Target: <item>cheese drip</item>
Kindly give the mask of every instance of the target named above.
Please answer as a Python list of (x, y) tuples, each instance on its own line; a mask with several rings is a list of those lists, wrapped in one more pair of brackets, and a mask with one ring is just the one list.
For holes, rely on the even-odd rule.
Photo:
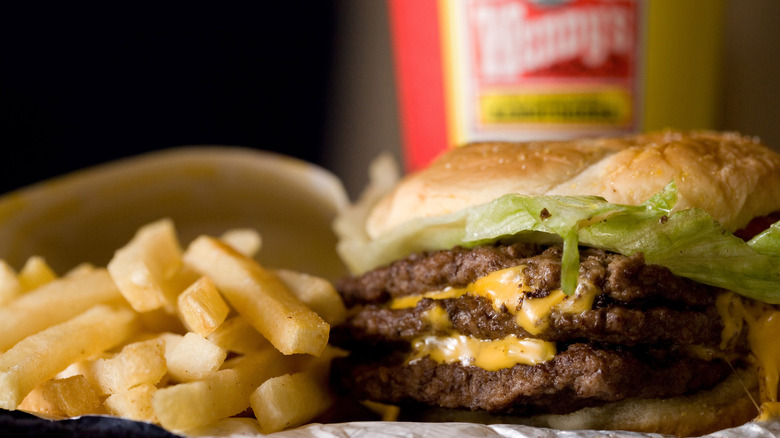
[(459, 334), (453, 329), (451, 321), (445, 309), (437, 305), (430, 308), (422, 314), (422, 318), (438, 333), (443, 332), (448, 334), (443, 336), (424, 336), (412, 341), (412, 353), (408, 359), (409, 363), (427, 356), (439, 363), (452, 363), (459, 362), (465, 365), (477, 366), (489, 371), (494, 371), (505, 368), (509, 368), (519, 364), (528, 365), (533, 365), (545, 362), (553, 358), (556, 353), (555, 343), (535, 339), (521, 338), (511, 335), (502, 339), (494, 340), (480, 339)]
[(739, 337), (743, 327), (747, 324), (749, 347), (754, 358), (759, 378), (759, 385), (761, 403), (759, 420), (765, 420), (780, 417), (780, 402), (778, 402), (778, 385), (780, 381), (780, 343), (777, 338), (780, 333), (780, 309), (771, 305), (754, 301), (747, 301), (728, 291), (717, 298), (716, 305), (723, 321), (723, 326), (721, 348), (728, 348), (734, 344)]
[(593, 302), (599, 291), (598, 287), (586, 282), (579, 282), (575, 294), (567, 295), (560, 289), (556, 289), (544, 297), (529, 297), (525, 295), (533, 290), (525, 275), (525, 264), (493, 272), (471, 283), (463, 288), (447, 288), (441, 291), (434, 291), (414, 296), (403, 297), (392, 300), (388, 306), (392, 309), (414, 308), (423, 298), (438, 300), (458, 298), (464, 295), (480, 296), (488, 299), (496, 311), (500, 313), (504, 309), (514, 315), (517, 325), (532, 335), (539, 335), (549, 324), (550, 317), (554, 311), (569, 313), (581, 313), (592, 308)]
[[(590, 283), (580, 282), (574, 295), (568, 296), (559, 289), (553, 291), (544, 297), (530, 297), (526, 295), (534, 290), (525, 275), (525, 264), (493, 272), (462, 288), (448, 288), (419, 295), (397, 298), (388, 303), (391, 309), (402, 309), (415, 307), (424, 298), (435, 300), (454, 299), (467, 295), (487, 298), (497, 312), (507, 311), (514, 315), (516, 324), (532, 335), (538, 335), (549, 325), (550, 317), (554, 311), (573, 313), (579, 313), (591, 309), (596, 295), (601, 291)], [(446, 332), (446, 336), (427, 336), (416, 339), (412, 344), (413, 352), (408, 361), (413, 361), (427, 356), (440, 363), (459, 363), (476, 366), (491, 371), (512, 367), (519, 364), (534, 365), (551, 360), (556, 354), (556, 343), (530, 338), (522, 338), (512, 335), (496, 340), (488, 340), (465, 336), (454, 331), (448, 315), (441, 306), (434, 305), (421, 316), (437, 333)]]
[(439, 363), (460, 363), (467, 366), (471, 365), (479, 367), (488, 371), (495, 371), (506, 368), (510, 368), (519, 364), (534, 365), (551, 360), (556, 354), (555, 344), (537, 339), (519, 338), (513, 334), (502, 339), (494, 340), (487, 340), (461, 335), (451, 336), (431, 336), (418, 339), (413, 344), (413, 354), (408, 361), (412, 362), (427, 356)]

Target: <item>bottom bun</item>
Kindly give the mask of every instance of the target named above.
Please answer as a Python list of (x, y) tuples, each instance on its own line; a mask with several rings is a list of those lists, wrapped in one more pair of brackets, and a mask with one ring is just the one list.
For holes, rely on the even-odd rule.
[(413, 418), (401, 418), (419, 421), (450, 421), (492, 424), (519, 424), (563, 430), (619, 430), (637, 432), (666, 434), (680, 436), (700, 436), (720, 430), (741, 425), (758, 417), (758, 383), (755, 370), (736, 370), (725, 380), (713, 388), (690, 395), (663, 399), (629, 399), (597, 407), (584, 408), (565, 415), (540, 415), (528, 417), (494, 416), (487, 413), (436, 408), (416, 411)]

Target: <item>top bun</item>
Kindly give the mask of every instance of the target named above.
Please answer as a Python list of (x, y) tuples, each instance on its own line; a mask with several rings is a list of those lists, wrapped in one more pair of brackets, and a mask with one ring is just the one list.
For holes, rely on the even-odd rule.
[(737, 134), (708, 131), (685, 132), (665, 131), (654, 133), (621, 137), (542, 142), (494, 142), (472, 143), (447, 151), (424, 170), (405, 177), (393, 191), (376, 205), (367, 219), (366, 232), (374, 239), (411, 218), (443, 215), (471, 206), (488, 202), (508, 193), (531, 195), (597, 195), (612, 203), (638, 205), (657, 193), (672, 180), (678, 188), (677, 210), (695, 207), (704, 209), (727, 230), (732, 232), (744, 227), (751, 219), (780, 211), (780, 156), (755, 138)]

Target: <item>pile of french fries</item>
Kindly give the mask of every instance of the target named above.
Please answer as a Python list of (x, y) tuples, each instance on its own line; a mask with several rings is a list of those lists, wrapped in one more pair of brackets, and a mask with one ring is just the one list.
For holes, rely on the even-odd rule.
[(58, 418), (95, 414), (111, 415), (158, 424), (175, 433), (202, 430), (234, 416), (255, 418), (262, 432), (269, 433), (305, 424), (327, 410), (334, 403), (326, 381), (331, 359), (342, 353), (328, 345), (330, 326), (344, 320), (346, 311), (338, 294), (328, 280), (298, 272), (264, 267), (253, 258), (263, 245), (260, 233), (246, 229), (228, 230), (223, 236), (200, 236), (183, 248), (172, 220), (163, 219), (141, 227), (125, 246), (117, 250), (107, 266), (80, 265), (59, 277), (41, 257), (31, 257), (18, 271), (0, 260), (0, 409), (24, 410)]

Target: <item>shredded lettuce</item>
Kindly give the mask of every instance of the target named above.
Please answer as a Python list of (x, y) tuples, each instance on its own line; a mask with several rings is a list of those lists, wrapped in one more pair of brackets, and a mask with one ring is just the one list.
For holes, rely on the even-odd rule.
[[(580, 234), (587, 228), (618, 214), (637, 216), (646, 213), (647, 207), (632, 207), (608, 203), (601, 198), (588, 196), (572, 197), (553, 196), (539, 197), (516, 195), (506, 195), (493, 202), (473, 209), (466, 222), (466, 233), (462, 244), (470, 246), (512, 236), (533, 241), (538, 238), (538, 231), (560, 237), (563, 242), (561, 285), (564, 292), (570, 294), (576, 289), (579, 263), (578, 243), (581, 239)], [(522, 235), (529, 232), (536, 232), (534, 236)]]
[(603, 198), (590, 196), (526, 196), (514, 194), (506, 195), (491, 202), (435, 218), (422, 218), (408, 222), (374, 241), (351, 242), (350, 247), (339, 248), (353, 272), (362, 272), (415, 252), (450, 248), (457, 245), (470, 247), (505, 239), (513, 239), (543, 243), (564, 242), (561, 287), (565, 293), (573, 293), (577, 283), (580, 245), (599, 248), (627, 255), (642, 252), (647, 263), (664, 266), (676, 274), (706, 284), (727, 289), (753, 299), (775, 304), (780, 303), (780, 222), (746, 242), (723, 229), (717, 221), (700, 209), (673, 210), (677, 200), (677, 187), (672, 183), (640, 206), (631, 206), (607, 203)]

